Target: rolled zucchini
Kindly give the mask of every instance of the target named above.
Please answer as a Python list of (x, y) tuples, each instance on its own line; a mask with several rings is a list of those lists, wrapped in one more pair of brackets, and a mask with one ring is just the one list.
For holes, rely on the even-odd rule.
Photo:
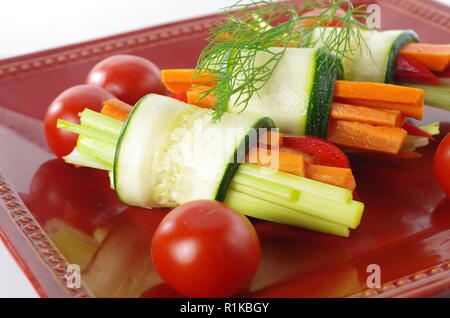
[[(108, 170), (112, 178), (113, 187), (121, 201), (127, 204), (148, 208), (157, 207), (173, 207), (196, 199), (213, 199), (222, 201), (242, 213), (250, 216), (342, 236), (349, 236), (349, 230), (358, 227), (365, 205), (352, 200), (351, 190), (327, 184), (264, 167), (259, 167), (249, 163), (244, 163), (247, 150), (255, 146), (259, 138), (259, 128), (275, 128), (274, 122), (266, 117), (257, 117), (247, 114), (226, 113), (219, 122), (213, 123), (211, 110), (190, 105), (168, 97), (151, 94), (144, 97), (136, 104), (125, 123), (116, 120), (88, 109), (80, 113), (80, 125), (58, 120), (57, 127), (79, 134), (79, 140), (85, 140), (85, 147), (76, 148), (72, 154), (63, 159), (83, 166)], [(117, 129), (121, 124), (123, 129)]]
[[(361, 35), (367, 46), (368, 47), (362, 48), (355, 37), (351, 39), (354, 50), (347, 52), (348, 57), (342, 60), (344, 71), (344, 79), (351, 81), (366, 81), (384, 83), (393, 83), (398, 54), (401, 48), (409, 42), (415, 41), (419, 41), (418, 35), (413, 30), (390, 30), (386, 31), (366, 30), (361, 30)], [(318, 27), (314, 29), (305, 45), (307, 47), (322, 47), (325, 39), (329, 40), (333, 36), (337, 37), (341, 29), (335, 28)]]
[(273, 128), (275, 123), (267, 117), (256, 117), (247, 115), (227, 114), (216, 124), (211, 123), (211, 110), (195, 107), (164, 96), (151, 94), (144, 97), (137, 103), (122, 130), (115, 153), (114, 168), (114, 187), (120, 200), (126, 204), (144, 207), (174, 207), (189, 201), (200, 199), (208, 199), (223, 200), (230, 182), (243, 158), (235, 158), (237, 153), (244, 154), (252, 142), (256, 142), (257, 138), (249, 138), (249, 134), (253, 133), (255, 128)]
[[(315, 48), (271, 48), (269, 52), (261, 51), (257, 53), (254, 62), (256, 68), (269, 62), (273, 54), (284, 50), (284, 54), (273, 71), (267, 83), (251, 96), (244, 112), (256, 116), (269, 116), (283, 132), (299, 135), (308, 135), (326, 138), (328, 126), (329, 113), (332, 102), (335, 81), (337, 77), (340, 63), (334, 55)], [(228, 112), (241, 113), (242, 109), (235, 107), (237, 95), (231, 97)], [(241, 79), (237, 78), (236, 85), (240, 84)]]

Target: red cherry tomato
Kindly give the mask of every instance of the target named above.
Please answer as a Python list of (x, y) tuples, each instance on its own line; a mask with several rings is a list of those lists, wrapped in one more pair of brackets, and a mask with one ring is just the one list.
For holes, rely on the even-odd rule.
[(104, 59), (94, 66), (88, 75), (86, 83), (101, 87), (113, 94), (119, 99), (129, 104), (133, 105), (143, 96), (150, 93), (164, 94), (165, 90), (161, 80), (160, 70), (154, 63), (144, 58), (131, 55), (116, 55)]
[(442, 189), (449, 199), (450, 197), (450, 132), (441, 142), (436, 151), (434, 159), (434, 168), (435, 174)]
[(165, 217), (157, 229), (152, 241), (151, 252), (154, 265), (162, 279), (175, 290), (189, 297), (229, 297), (242, 291), (250, 282), (258, 267), (260, 259), (260, 246), (258, 237), (252, 225), (246, 217), (216, 201), (199, 200), (188, 203), (173, 210)]
[(89, 85), (79, 85), (70, 88), (61, 93), (50, 105), (46, 113), (44, 126), (47, 143), (56, 156), (61, 157), (70, 153), (76, 145), (77, 135), (73, 133), (60, 129), (56, 128), (57, 120), (60, 119), (75, 123), (79, 123), (79, 118), (78, 114), (86, 108), (89, 108), (96, 111), (100, 111), (102, 107), (102, 103), (106, 100), (115, 98), (112, 94), (100, 88)]

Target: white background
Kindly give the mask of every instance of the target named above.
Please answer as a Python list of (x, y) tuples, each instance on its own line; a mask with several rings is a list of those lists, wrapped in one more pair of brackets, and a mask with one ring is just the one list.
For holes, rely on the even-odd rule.
[[(3, 0), (0, 5), (0, 59), (96, 38), (159, 24), (216, 12), (222, 7), (233, 4), (236, 0), (86, 0), (44, 0), (34, 1), (19, 0), (9, 1)], [(1, 242), (0, 245), (0, 297), (37, 297), (36, 293)], [(450, 0), (437, 0), (441, 2), (450, 5)]]

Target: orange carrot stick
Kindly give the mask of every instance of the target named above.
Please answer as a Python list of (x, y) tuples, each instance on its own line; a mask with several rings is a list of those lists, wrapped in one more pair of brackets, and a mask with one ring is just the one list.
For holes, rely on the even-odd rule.
[[(297, 154), (282, 152), (283, 151), (264, 150), (261, 153), (259, 148), (253, 148), (247, 156), (247, 162), (256, 164), (262, 166), (269, 167), (288, 173), (303, 177), (305, 175), (304, 166), (304, 161), (302, 156)], [(267, 154), (267, 158), (261, 154)]]
[(298, 150), (292, 148), (280, 146), (280, 151), (286, 153), (290, 153), (300, 155), (303, 157), (303, 162), (304, 160), (305, 164), (313, 164), (314, 160), (314, 156)]
[(397, 127), (374, 126), (369, 124), (363, 123), (340, 120), (330, 120), (328, 132), (328, 140), (336, 144), (353, 148), (377, 151), (394, 154), (398, 154), (406, 139), (407, 133), (404, 129)]
[(104, 105), (101, 111), (101, 114), (121, 121), (125, 121), (127, 119), (128, 115), (132, 108), (132, 106), (117, 99), (112, 99), (104, 102), (103, 105)]
[(194, 105), (204, 108), (210, 108), (213, 106), (217, 99), (213, 95), (209, 94), (205, 96), (204, 93), (212, 88), (209, 86), (201, 85), (203, 86), (196, 86), (192, 87), (186, 92), (188, 103)]
[(443, 71), (450, 63), (450, 45), (440, 44), (411, 43), (407, 43), (401, 50), (401, 53), (415, 58), (430, 69), (434, 71)]
[(362, 122), (370, 124), (386, 126), (394, 126), (401, 127), (404, 123), (404, 117), (400, 111), (390, 110), (384, 110), (360, 106), (346, 104), (334, 102), (332, 105), (330, 116), (334, 119), (340, 119), (344, 120)]
[(200, 71), (193, 69), (167, 69), (161, 71), (162, 82), (170, 92), (174, 93), (178, 93), (187, 92), (191, 86), (200, 84), (210, 86), (215, 86), (215, 80), (213, 75), (205, 71)]
[(369, 82), (355, 82), (336, 80), (334, 95), (335, 101), (354, 105), (388, 109), (393, 110), (397, 110), (401, 112), (406, 116), (412, 117), (416, 119), (421, 120), (423, 116), (424, 106), (424, 91), (420, 89), (394, 85)]
[(317, 181), (337, 186), (343, 188), (349, 189), (353, 191), (356, 187), (356, 182), (351, 170), (352, 169), (326, 166), (310, 164), (306, 166), (305, 173), (306, 177)]

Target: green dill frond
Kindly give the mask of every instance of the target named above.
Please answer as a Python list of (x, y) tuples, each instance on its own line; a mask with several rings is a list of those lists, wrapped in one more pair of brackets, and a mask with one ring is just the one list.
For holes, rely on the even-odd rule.
[[(321, 52), (331, 52), (341, 59), (350, 58), (354, 50), (367, 47), (360, 31), (365, 27), (354, 18), (366, 15), (361, 6), (354, 7), (350, 0), (307, 0), (300, 6), (287, 2), (276, 2), (268, 0), (254, 1), (248, 3), (238, 2), (224, 9), (224, 20), (215, 24), (211, 29), (207, 38), (208, 44), (201, 53), (195, 69), (207, 71), (217, 79), (216, 84), (202, 94), (206, 97), (209, 93), (216, 97), (213, 120), (217, 122), (227, 110), (230, 104), (241, 112), (245, 109), (253, 95), (259, 91), (267, 82), (283, 56), (287, 47), (300, 47), (306, 45), (315, 46), (310, 37), (312, 31), (323, 25), (327, 25), (332, 21), (338, 21), (337, 26), (326, 28), (331, 31), (321, 34), (320, 39)], [(255, 64), (255, 60), (259, 52), (264, 52), (269, 56), (268, 61), (261, 65)], [(321, 13), (310, 15), (304, 14), (313, 9), (324, 9)], [(283, 50), (271, 51), (271, 47), (283, 47)], [(319, 67), (334, 67), (323, 62)], [(201, 77), (199, 71), (196, 76)], [(345, 6), (346, 10), (341, 10)]]

